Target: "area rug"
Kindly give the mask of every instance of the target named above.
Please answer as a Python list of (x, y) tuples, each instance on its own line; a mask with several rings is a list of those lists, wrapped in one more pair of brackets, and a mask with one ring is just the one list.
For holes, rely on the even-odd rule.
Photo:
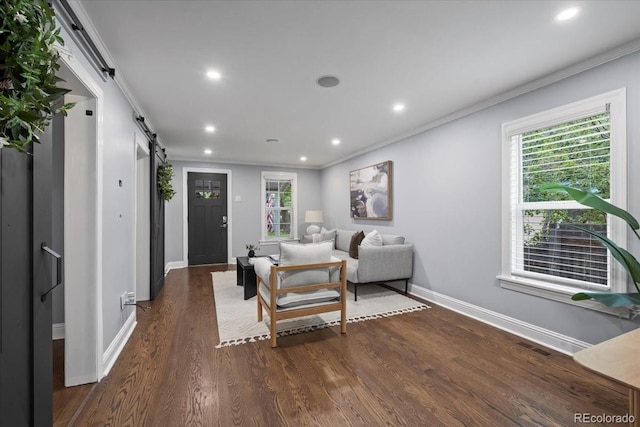
[[(265, 312), (262, 323), (257, 321), (257, 305), (256, 296), (247, 300), (243, 300), (243, 286), (237, 286), (235, 270), (225, 272), (213, 272), (212, 277), (219, 336), (220, 341), (216, 348), (269, 339), (270, 335), (268, 323), (268, 317)], [(347, 322), (351, 323), (392, 316), (427, 309), (427, 305), (407, 297), (392, 290), (376, 285), (368, 285), (358, 288), (358, 302), (354, 301), (353, 293), (347, 292)], [(278, 337), (339, 325), (340, 319), (340, 311), (280, 321), (276, 324)]]

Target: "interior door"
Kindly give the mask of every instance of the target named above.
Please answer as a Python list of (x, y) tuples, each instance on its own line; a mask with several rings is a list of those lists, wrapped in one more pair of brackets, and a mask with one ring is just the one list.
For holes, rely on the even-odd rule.
[(227, 174), (188, 172), (188, 265), (195, 265), (221, 263), (227, 263), (228, 214), (227, 209)]

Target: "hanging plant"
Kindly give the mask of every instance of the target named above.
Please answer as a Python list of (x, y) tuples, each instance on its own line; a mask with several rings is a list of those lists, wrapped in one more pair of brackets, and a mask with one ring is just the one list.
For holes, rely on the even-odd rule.
[(168, 201), (172, 199), (175, 194), (172, 184), (172, 180), (174, 173), (172, 165), (166, 162), (158, 166), (157, 173), (157, 178), (159, 191), (161, 196), (163, 200)]
[(0, 147), (7, 146), (26, 152), (26, 146), (32, 142), (39, 142), (39, 136), (50, 122), (54, 114), (59, 112), (64, 115), (74, 104), (68, 103), (59, 108), (55, 107), (57, 99), (70, 91), (57, 86), (58, 81), (56, 74), (59, 68), (58, 62), (60, 54), (57, 47), (64, 43), (59, 34), (61, 29), (56, 26), (53, 10), (45, 0), (0, 0)]

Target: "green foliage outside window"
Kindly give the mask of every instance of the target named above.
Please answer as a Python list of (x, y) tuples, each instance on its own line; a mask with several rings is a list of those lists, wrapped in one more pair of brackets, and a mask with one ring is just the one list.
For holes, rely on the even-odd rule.
[(266, 209), (267, 213), (266, 234), (267, 238), (284, 238), (292, 236), (292, 229), (291, 225), (292, 219), (292, 213), (293, 189), (292, 180), (288, 179), (267, 179), (265, 189), (266, 190), (265, 197)]
[[(609, 112), (588, 117), (522, 134), (522, 192), (523, 202), (539, 202), (572, 200), (567, 194), (562, 192), (550, 192), (541, 190), (542, 186), (549, 183), (558, 183), (586, 189), (604, 199), (610, 198), (610, 166), (609, 162), (610, 142)], [(601, 225), (606, 224), (606, 215), (599, 211), (590, 209), (557, 209), (550, 210), (531, 209), (524, 211), (525, 217), (536, 218), (537, 227), (525, 222), (524, 226), (525, 243), (533, 245), (546, 241), (551, 226), (563, 223)]]

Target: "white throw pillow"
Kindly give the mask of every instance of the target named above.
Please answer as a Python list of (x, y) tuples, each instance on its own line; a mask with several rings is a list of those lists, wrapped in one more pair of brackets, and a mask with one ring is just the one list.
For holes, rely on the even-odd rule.
[(360, 246), (365, 247), (370, 247), (383, 246), (383, 241), (381, 236), (380, 235), (377, 230), (373, 230), (365, 236), (360, 245)]

